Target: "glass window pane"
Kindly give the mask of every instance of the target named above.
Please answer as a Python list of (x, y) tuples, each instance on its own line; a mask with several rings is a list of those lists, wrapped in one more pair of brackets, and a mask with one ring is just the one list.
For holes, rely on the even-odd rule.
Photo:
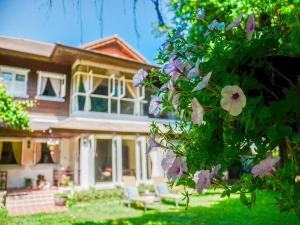
[(80, 111), (84, 111), (85, 101), (86, 97), (84, 96), (77, 96), (78, 106), (78, 110)]
[(97, 77), (93, 77), (93, 82), (92, 93), (94, 94), (103, 95), (107, 96), (108, 94), (108, 79), (104, 78)]
[(111, 113), (117, 113), (118, 101), (117, 99), (111, 99)]
[(129, 101), (121, 100), (121, 107), (120, 105), (121, 109), (120, 110), (121, 114), (129, 114), (133, 115), (134, 113), (134, 104), (136, 103)]
[(91, 97), (91, 111), (96, 112), (108, 112), (108, 99), (106, 99), (95, 97)]
[(25, 81), (25, 75), (16, 74), (16, 81), (23, 82)]
[(135, 176), (136, 174), (136, 167), (135, 148), (135, 141), (133, 140), (122, 140), (122, 172), (123, 176)]
[(6, 72), (2, 72), (2, 73), (1, 77), (5, 80), (8, 80), (6, 81), (12, 80), (13, 77), (11, 73)]
[(126, 92), (124, 98), (128, 98), (135, 99), (137, 96), (137, 88), (133, 87), (132, 83), (127, 81), (126, 82)]
[(112, 154), (112, 140), (106, 139), (108, 140), (99, 140), (98, 138), (96, 146), (95, 161), (95, 181), (98, 182), (107, 182), (112, 181)]

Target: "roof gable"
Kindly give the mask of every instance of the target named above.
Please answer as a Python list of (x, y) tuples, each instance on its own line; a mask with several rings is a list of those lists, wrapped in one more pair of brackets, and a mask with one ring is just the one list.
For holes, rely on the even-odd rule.
[(130, 59), (138, 62), (145, 63), (150, 63), (133, 48), (127, 43), (118, 36), (114, 34), (114, 36), (103, 39), (97, 40), (93, 42), (91, 42), (81, 46), (79, 47), (81, 48), (92, 51), (98, 52), (109, 55), (121, 58)]

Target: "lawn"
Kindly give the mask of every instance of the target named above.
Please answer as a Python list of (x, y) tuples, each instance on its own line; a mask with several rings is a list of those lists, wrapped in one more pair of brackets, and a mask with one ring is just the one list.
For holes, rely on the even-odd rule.
[(79, 203), (70, 208), (68, 212), (49, 214), (40, 214), (28, 216), (16, 217), (9, 217), (4, 210), (0, 211), (0, 225), (89, 225), (136, 224), (161, 225), (172, 224), (189, 225), (193, 224), (198, 225), (206, 224), (219, 225), (256, 225), (260, 224), (265, 225), (281, 225), (279, 224), (295, 225), (300, 224), (300, 222), (292, 212), (286, 213), (280, 213), (278, 209), (274, 204), (274, 193), (268, 192), (259, 192), (257, 198), (257, 204), (250, 210), (243, 206), (237, 198), (225, 199), (220, 199), (218, 194), (214, 193), (210, 193), (200, 196), (192, 196), (190, 208), (185, 212), (184, 205), (177, 209), (172, 205), (168, 204), (160, 205), (154, 205), (152, 209), (144, 213), (142, 208), (135, 208), (129, 209), (117, 199), (111, 200), (98, 200), (90, 202)]

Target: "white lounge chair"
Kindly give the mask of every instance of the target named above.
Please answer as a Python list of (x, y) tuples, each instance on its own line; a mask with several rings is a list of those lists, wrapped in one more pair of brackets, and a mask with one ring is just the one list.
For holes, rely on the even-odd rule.
[(164, 199), (172, 199), (175, 201), (176, 207), (176, 209), (179, 205), (179, 202), (182, 198), (182, 196), (177, 194), (174, 194), (170, 193), (170, 192), (164, 178), (162, 177), (152, 177), (152, 179), (157, 196), (161, 198), (161, 200)]
[(139, 202), (143, 204), (144, 205), (144, 209), (145, 211), (147, 210), (147, 206), (154, 203), (159, 201), (160, 199), (155, 196), (143, 196), (139, 195), (138, 189), (137, 187), (136, 180), (134, 176), (124, 176), (123, 179), (124, 188), (123, 186), (125, 198), (128, 202), (128, 208), (131, 208), (131, 202)]

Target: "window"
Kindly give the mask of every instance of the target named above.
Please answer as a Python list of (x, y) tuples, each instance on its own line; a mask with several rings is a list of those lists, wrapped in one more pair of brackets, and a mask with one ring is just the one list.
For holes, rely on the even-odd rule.
[(31, 70), (21, 68), (4, 66), (0, 66), (0, 76), (4, 81), (6, 88), (7, 93), (12, 96), (17, 97), (24, 97), (22, 98), (28, 97), (27, 94), (27, 86), (28, 72)]
[(47, 143), (41, 143), (41, 154), (40, 159), (38, 163), (41, 164), (54, 163), (52, 157), (51, 158), (51, 153), (48, 148)]
[(48, 72), (40, 71), (38, 73), (38, 79), (37, 94), (36, 98), (38, 99), (47, 100), (60, 101), (64, 101), (64, 99), (66, 92), (66, 75), (64, 74), (60, 74)]
[(22, 150), (22, 142), (0, 142), (0, 164), (20, 164), (21, 160)]
[(138, 89), (134, 87), (131, 79), (126, 79), (125, 76), (112, 73), (108, 75), (95, 74), (93, 71), (88, 72), (81, 72), (77, 71), (72, 78), (72, 111), (74, 112), (78, 111), (97, 112), (117, 114), (140, 115), (146, 115), (144, 109), (148, 102), (145, 98), (145, 88), (143, 87)]

